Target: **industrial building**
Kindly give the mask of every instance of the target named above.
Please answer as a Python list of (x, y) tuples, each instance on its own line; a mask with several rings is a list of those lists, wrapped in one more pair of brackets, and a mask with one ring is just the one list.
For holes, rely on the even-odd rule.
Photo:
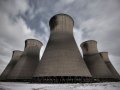
[(81, 46), (83, 53), (83, 59), (84, 59), (86, 63), (93, 78), (99, 79), (102, 80), (111, 80), (115, 77), (114, 76), (107, 66), (104, 61), (101, 57), (98, 51), (97, 46), (97, 42), (93, 40), (89, 40), (84, 42), (79, 46)]
[(8, 78), (10, 79), (8, 80), (14, 81), (18, 80), (19, 81), (30, 81), (32, 78), (34, 72), (39, 62), (39, 56), (40, 48), (41, 48), (43, 44), (39, 41), (34, 39), (27, 39), (25, 42), (25, 46), (24, 51), (20, 58), (19, 62), (16, 64), (14, 68), (10, 74)]
[(114, 67), (109, 59), (108, 54), (108, 52), (101, 52), (99, 53), (102, 58), (107, 66), (114, 76), (114, 78), (119, 79), (120, 79), (120, 75), (119, 74)]
[(68, 78), (72, 80), (72, 79), (85, 77), (87, 78), (91, 77), (91, 75), (79, 51), (73, 35), (73, 30), (74, 22), (72, 18), (68, 15), (64, 14), (57, 14), (51, 18), (49, 23), (50, 27), (50, 37), (47, 45), (43, 55), (41, 59), (41, 61), (38, 66), (35, 72), (34, 77), (35, 81), (38, 80), (39, 82), (48, 82), (46, 81), (45, 80), (41, 81), (42, 78), (47, 78), (48, 81), (51, 79), (55, 80), (55, 82), (60, 82), (58, 81), (66, 80), (67, 83)]
[(49, 83), (88, 83), (92, 82), (109, 81), (119, 81), (119, 75), (115, 69), (110, 62), (107, 53), (99, 53), (98, 49), (97, 48), (97, 42), (94, 40), (89, 40), (84, 42), (80, 45), (82, 49), (83, 53), (83, 58), (77, 46), (76, 42), (74, 38), (73, 31), (74, 21), (71, 16), (70, 16), (66, 14), (57, 14), (51, 18), (49, 22), (50, 30), (50, 36), (46, 47), (42, 57), (39, 61), (39, 56), (40, 50), (43, 44), (39, 41), (35, 39), (27, 39), (25, 42), (25, 47), (23, 52), (19, 52), (19, 54), (14, 55), (15, 53), (12, 55), (15, 56), (17, 55), (16, 59), (15, 57), (16, 64), (13, 64), (13, 56), (12, 58), (12, 59), (0, 77), (2, 81), (14, 81), (21, 82), (19, 81), (26, 82)]
[(16, 64), (19, 60), (21, 55), (22, 55), (23, 51), (16, 50), (14, 51), (13, 51), (11, 60), (10, 61), (3, 72), (2, 73), (0, 77), (0, 80), (4, 81), (8, 79), (9, 75), (12, 71)]

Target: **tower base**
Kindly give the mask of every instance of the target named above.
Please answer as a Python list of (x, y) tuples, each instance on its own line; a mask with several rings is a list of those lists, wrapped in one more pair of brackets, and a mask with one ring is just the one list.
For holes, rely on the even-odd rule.
[(92, 78), (91, 77), (87, 77), (73, 76), (45, 76), (43, 77), (34, 77), (32, 81), (32, 82), (43, 83), (88, 83), (92, 82)]
[(74, 76), (45, 76), (43, 77), (34, 77), (32, 81), (34, 83), (93, 83), (106, 82), (116, 82), (120, 81), (120, 80), (113, 78), (96, 78), (88, 77)]
[(71, 83), (94, 83), (109, 82), (116, 82), (120, 81), (119, 79), (111, 78), (96, 78), (88, 77), (74, 76), (44, 76), (42, 77), (34, 77), (31, 79), (14, 79), (0, 80), (3, 82), (25, 82), (36, 83), (51, 84), (56, 83), (56, 84)]

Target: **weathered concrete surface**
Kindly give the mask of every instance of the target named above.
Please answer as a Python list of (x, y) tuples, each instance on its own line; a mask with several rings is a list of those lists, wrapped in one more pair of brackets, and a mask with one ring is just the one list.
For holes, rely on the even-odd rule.
[(105, 63), (102, 59), (99, 53), (98, 52), (97, 46), (97, 42), (93, 40), (89, 40), (84, 42), (79, 46), (81, 46), (83, 53), (83, 57), (86, 63), (88, 68), (89, 68), (90, 73), (91, 73), (93, 78), (113, 78), (113, 76), (109, 69), (108, 68)]
[(40, 49), (42, 45), (43, 44), (39, 41), (34, 39), (27, 39), (25, 42), (25, 46), (24, 51), (21, 57), (20, 58), (19, 62), (18, 62), (13, 70), (10, 74), (9, 78), (12, 79), (22, 79), (26, 80), (27, 79), (31, 79), (36, 68), (39, 62), (39, 55)]
[(110, 61), (108, 56), (108, 52), (101, 52), (99, 53), (102, 58), (109, 69), (113, 74), (114, 76), (114, 78), (116, 78), (120, 79), (120, 75), (119, 74), (114, 67)]
[(65, 14), (60, 14), (53, 16), (50, 21), (50, 25), (51, 31), (50, 38), (49, 40), (46, 48), (42, 58), (41, 57), (41, 61), (38, 66), (34, 75), (34, 77), (51, 76), (78, 76), (91, 77), (91, 75), (79, 51), (74, 38), (73, 35), (73, 23), (74, 25), (73, 19), (69, 16)]
[(16, 50), (14, 51), (13, 52), (12, 57), (10, 61), (3, 72), (2, 73), (0, 77), (0, 80), (4, 80), (8, 79), (8, 77), (10, 73), (13, 69), (19, 60), (21, 55), (22, 55), (23, 51)]
[(98, 53), (97, 44), (98, 43), (94, 40), (89, 40), (84, 42), (80, 45), (82, 49), (84, 55), (90, 55)]

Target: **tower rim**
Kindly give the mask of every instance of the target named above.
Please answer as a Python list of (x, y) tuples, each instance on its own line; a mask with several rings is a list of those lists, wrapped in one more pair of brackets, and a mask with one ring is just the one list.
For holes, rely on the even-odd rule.
[(13, 50), (12, 52), (14, 53), (15, 52), (24, 52), (20, 50)]
[(64, 15), (68, 17), (70, 17), (71, 21), (72, 19), (73, 25), (74, 27), (74, 22), (73, 18), (69, 15), (64, 13), (60, 13), (56, 14), (50, 18), (49, 22), (49, 26), (52, 26), (50, 25), (52, 21), (54, 18), (55, 17), (59, 15)]
[(83, 42), (80, 44), (81, 48), (83, 44), (89, 42), (95, 42), (97, 45), (97, 41), (95, 40), (88, 40)]
[(104, 53), (108, 54), (108, 52), (107, 51), (103, 51), (98, 53)]
[(40, 41), (39, 40), (30, 38), (31, 39), (26, 39), (25, 42), (26, 44), (28, 40), (29, 41), (30, 40), (39, 42), (42, 46), (44, 44)]

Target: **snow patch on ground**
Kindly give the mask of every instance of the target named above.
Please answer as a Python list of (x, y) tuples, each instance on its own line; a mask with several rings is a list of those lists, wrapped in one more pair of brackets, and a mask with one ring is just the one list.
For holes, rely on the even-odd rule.
[(104, 83), (92, 83), (78, 84), (37, 84), (23, 83), (9, 82), (0, 82), (0, 90), (120, 90), (120, 82), (112, 82), (106, 83), (108, 82)]

